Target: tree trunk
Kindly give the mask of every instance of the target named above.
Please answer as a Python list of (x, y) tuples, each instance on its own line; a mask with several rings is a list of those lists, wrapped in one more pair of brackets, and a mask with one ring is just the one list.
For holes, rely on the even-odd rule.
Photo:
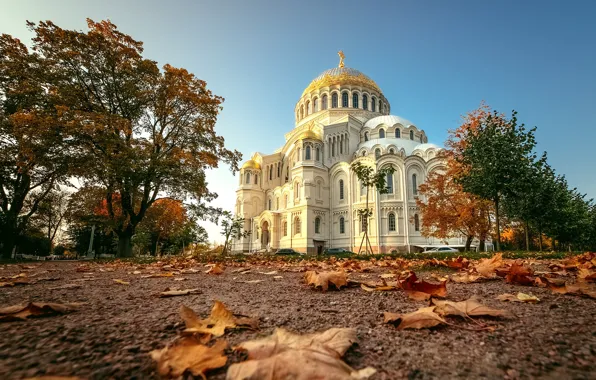
[(530, 246), (529, 231), (529, 227), (527, 221), (525, 223), (525, 229), (524, 227), (525, 233), (525, 239), (526, 251), (530, 252)]
[(541, 253), (543, 249), (542, 236), (542, 231), (540, 226), (539, 229), (539, 250)]
[(480, 252), (484, 252), (485, 250), (485, 238), (481, 239), (480, 240), (478, 251)]
[(118, 257), (132, 257), (132, 230), (128, 228), (126, 230), (119, 234), (118, 249)]
[(466, 241), (465, 246), (465, 250), (466, 252), (470, 251), (470, 247), (474, 237), (473, 235), (468, 235)]
[(11, 259), (12, 255), (13, 249), (15, 246), (15, 234), (8, 231), (4, 231), (7, 233), (3, 233), (2, 240), (1, 255), (2, 259)]
[(499, 196), (494, 199), (495, 206), (496, 226), (497, 239), (496, 244), (496, 251), (500, 251), (500, 239), (501, 241), (500, 233), (500, 229), (499, 210)]

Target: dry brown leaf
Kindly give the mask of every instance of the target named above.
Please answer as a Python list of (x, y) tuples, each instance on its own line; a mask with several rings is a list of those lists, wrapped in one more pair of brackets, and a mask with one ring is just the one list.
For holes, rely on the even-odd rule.
[(588, 270), (590, 269), (581, 268), (578, 273), (578, 278), (579, 278), (587, 282), (596, 282), (596, 272), (592, 271)]
[(534, 283), (534, 279), (530, 277), (533, 273), (532, 269), (523, 265), (520, 262), (516, 261), (511, 266), (507, 272), (506, 277), (506, 282), (509, 283), (523, 285), (531, 285)]
[(219, 275), (223, 273), (224, 273), (224, 269), (222, 265), (220, 264), (216, 264), (212, 266), (210, 266), (212, 267), (208, 270), (204, 272), (208, 274)]
[(404, 280), (400, 280), (399, 283), (403, 290), (408, 290), (421, 292), (426, 293), (430, 295), (443, 298), (447, 296), (446, 280), (438, 284), (429, 283), (422, 280), (418, 280), (414, 272), (409, 272), (408, 276)]
[(518, 302), (532, 303), (536, 303), (540, 301), (536, 296), (530, 295), (523, 293), (520, 292), (516, 295), (506, 293), (498, 296), (497, 295), (497, 299), (501, 301)]
[(160, 293), (159, 295), (161, 298), (179, 296), (188, 295), (193, 294), (200, 293), (198, 288), (192, 289), (179, 290), (177, 289), (171, 289), (167, 288), (167, 289)]
[(200, 376), (205, 379), (205, 374), (208, 370), (215, 369), (225, 366), (227, 359), (224, 352), (228, 345), (226, 341), (221, 340), (216, 342), (213, 346), (209, 347), (201, 344), (193, 337), (184, 337), (175, 344), (160, 350), (155, 350), (150, 353), (152, 359), (156, 361), (158, 372), (161, 376), (175, 378), (182, 376), (187, 371), (191, 373), (195, 376)]
[(243, 362), (232, 364), (229, 368), (227, 373), (226, 380), (261, 380), (265, 379), (272, 380), (290, 379), (295, 380), (330, 379), (335, 380), (346, 380), (367, 379), (377, 371), (370, 367), (365, 368), (361, 370), (354, 370), (340, 359), (320, 352), (306, 349), (300, 350), (292, 350), (283, 352), (276, 355), (258, 360), (250, 360)]
[(451, 281), (458, 283), (471, 283), (478, 282), (483, 277), (480, 275), (476, 275), (467, 273), (463, 273), (461, 274), (457, 274), (450, 277)]
[(457, 302), (442, 300), (437, 300), (433, 299), (432, 302), (435, 306), (434, 311), (441, 316), (454, 315), (464, 317), (484, 316), (501, 317), (511, 316), (509, 312), (505, 310), (491, 308), (483, 305), (475, 299), (472, 298), (464, 301)]
[(495, 270), (503, 265), (502, 253), (496, 253), (492, 258), (488, 259), (482, 259), (475, 267), (476, 271), (480, 274), (486, 277), (490, 277), (494, 276)]
[(265, 281), (261, 279), (256, 279), (258, 280), (250, 280), (240, 281), (238, 282), (245, 283), (249, 283), (247, 284), (254, 283), (259, 283)]
[(125, 285), (130, 285), (130, 282), (127, 282), (123, 280), (119, 279), (114, 279), (113, 281), (118, 284)]
[(384, 315), (384, 322), (389, 323), (396, 324), (398, 330), (401, 330), (409, 328), (419, 329), (424, 328), (428, 328), (436, 326), (440, 324), (446, 324), (446, 321), (441, 316), (434, 312), (435, 306), (421, 308), (414, 312), (404, 314), (385, 312)]
[(242, 316), (236, 316), (226, 308), (224, 304), (219, 301), (215, 301), (215, 303), (208, 318), (204, 320), (200, 319), (193, 310), (183, 305), (181, 307), (180, 314), (185, 323), (186, 327), (185, 333), (193, 333), (210, 334), (217, 337), (224, 335), (226, 328), (247, 328), (256, 329), (258, 326), (258, 320)]
[(410, 299), (412, 299), (416, 301), (426, 301), (430, 299), (431, 295), (427, 293), (422, 292), (413, 290), (405, 290), (406, 296), (407, 294)]
[(274, 270), (275, 271), (265, 272), (258, 272), (258, 273), (266, 275), (274, 275), (278, 273), (278, 272)]
[(325, 354), (339, 358), (343, 356), (348, 349), (356, 340), (356, 330), (351, 328), (332, 328), (322, 332), (304, 335), (295, 334), (282, 328), (278, 328), (269, 336), (261, 339), (244, 342), (234, 348), (248, 353), (248, 359), (260, 359), (272, 356), (279, 353), (290, 350), (307, 349), (321, 352)]
[(188, 279), (183, 277), (182, 277), (178, 277), (173, 279), (175, 281), (184, 281)]
[(8, 321), (23, 320), (29, 317), (41, 317), (67, 313), (77, 309), (82, 304), (78, 303), (67, 303), (65, 304), (53, 303), (32, 302), (25, 305), (14, 305), (0, 309), (0, 322)]
[(347, 286), (347, 277), (346, 273), (342, 271), (330, 272), (326, 272), (318, 273), (314, 271), (307, 271), (304, 276), (307, 284), (310, 285), (314, 285), (314, 288), (321, 287), (323, 291), (327, 291), (330, 284), (332, 284), (339, 290), (343, 286)]
[(167, 272), (165, 273), (155, 273), (141, 276), (141, 278), (151, 278), (168, 277), (173, 277), (175, 273), (171, 272)]

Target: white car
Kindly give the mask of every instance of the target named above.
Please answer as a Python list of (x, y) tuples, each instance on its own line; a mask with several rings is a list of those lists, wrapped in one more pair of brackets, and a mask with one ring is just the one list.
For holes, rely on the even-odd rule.
[(421, 253), (444, 253), (444, 252), (455, 253), (460, 252), (456, 249), (448, 246), (444, 246), (440, 247), (437, 247), (426, 250)]

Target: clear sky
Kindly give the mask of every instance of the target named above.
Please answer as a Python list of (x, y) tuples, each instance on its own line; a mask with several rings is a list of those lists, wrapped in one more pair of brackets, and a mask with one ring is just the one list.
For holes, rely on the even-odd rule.
[[(322, 71), (338, 65), (337, 51), (342, 49), (346, 56), (346, 66), (358, 69), (376, 81), (391, 104), (392, 113), (410, 120), (426, 131), (430, 142), (441, 145), (447, 137), (447, 130), (457, 127), (462, 114), (477, 107), (482, 100), (501, 112), (519, 111), (518, 118), (528, 126), (537, 126), (538, 151), (548, 151), (550, 164), (560, 173), (566, 175), (571, 186), (596, 198), (596, 72), (596, 0), (432, 1), (350, 1), (214, 0), (174, 1), (0, 0), (0, 31), (28, 41), (31, 36), (25, 26), (25, 21), (51, 20), (63, 28), (86, 29), (85, 18), (99, 20), (108, 18), (124, 32), (145, 43), (145, 56), (158, 62), (186, 68), (208, 83), (213, 92), (226, 98), (217, 131), (225, 137), (228, 147), (241, 151), (246, 159), (255, 151), (270, 153), (284, 143), (283, 135), (294, 127), (294, 106), (305, 87)], [(221, 194), (215, 205), (232, 210), (237, 182), (226, 167), (208, 175), (211, 189)], [(217, 226), (207, 225), (211, 239), (220, 239)]]

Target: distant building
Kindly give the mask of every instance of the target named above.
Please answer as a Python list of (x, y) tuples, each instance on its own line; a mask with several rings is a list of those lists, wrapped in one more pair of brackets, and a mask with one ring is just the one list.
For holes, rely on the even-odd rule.
[[(235, 213), (245, 218), (245, 229), (252, 231), (251, 236), (234, 242), (233, 250), (246, 252), (267, 249), (292, 248), (300, 252), (316, 253), (328, 248), (344, 248), (356, 252), (361, 242), (364, 227), (357, 210), (365, 208), (366, 192), (350, 169), (350, 164), (357, 160), (379, 168), (390, 165), (396, 170), (388, 179), (389, 194), (379, 194), (371, 189), (369, 205), (373, 212), (368, 224), (370, 241), (375, 252), (409, 251), (432, 245), (437, 245), (441, 242), (421, 236), (421, 218), (415, 201), (418, 187), (431, 171), (443, 168), (444, 162), (436, 156), (442, 148), (429, 143), (425, 132), (406, 119), (390, 114), (391, 106), (376, 83), (358, 70), (344, 67), (342, 54), (340, 67), (327, 70), (313, 80), (305, 89), (295, 107), (296, 126), (285, 135), (285, 143), (272, 154), (255, 153), (242, 166), (239, 175)], [(462, 239), (450, 239), (450, 244), (463, 244)]]

